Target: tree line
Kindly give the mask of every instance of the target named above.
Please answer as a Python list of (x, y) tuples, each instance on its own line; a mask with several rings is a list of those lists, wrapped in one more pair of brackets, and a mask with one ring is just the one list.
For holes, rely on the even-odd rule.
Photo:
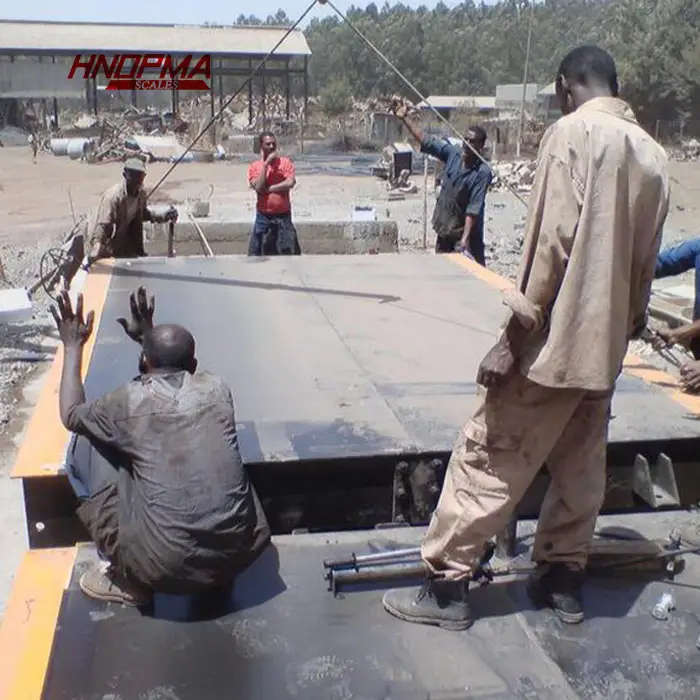
[[(522, 82), (528, 31), (532, 8), (532, 39), (528, 82), (547, 83), (553, 81), (558, 64), (567, 51), (580, 44), (595, 43), (611, 52), (617, 63), (623, 96), (632, 103), (643, 121), (692, 119), (700, 103), (700, 2), (696, 0), (545, 0), (532, 6), (525, 0), (503, 0), (489, 6), (468, 1), (449, 9), (442, 1), (432, 9), (385, 3), (381, 8), (372, 2), (364, 8), (352, 7), (345, 15), (424, 94), (493, 95), (497, 84)], [(314, 93), (350, 93), (358, 100), (400, 93), (413, 98), (408, 88), (350, 28), (336, 16), (312, 20), (304, 32), (313, 54), (309, 65)], [(281, 10), (265, 19), (241, 15), (234, 24), (289, 26), (295, 21)]]

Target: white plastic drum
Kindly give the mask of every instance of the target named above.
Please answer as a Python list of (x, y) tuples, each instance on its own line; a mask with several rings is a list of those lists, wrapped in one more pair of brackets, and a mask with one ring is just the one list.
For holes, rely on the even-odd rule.
[(56, 156), (63, 156), (67, 155), (67, 150), (70, 139), (62, 138), (52, 138), (50, 141), (50, 146), (52, 153)]
[(70, 139), (67, 146), (67, 154), (71, 160), (81, 159), (84, 156), (89, 140), (84, 138)]

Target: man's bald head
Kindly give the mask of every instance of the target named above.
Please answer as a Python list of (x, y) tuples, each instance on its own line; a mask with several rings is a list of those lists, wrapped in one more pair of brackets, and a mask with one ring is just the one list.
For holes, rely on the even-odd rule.
[(182, 370), (194, 372), (196, 368), (195, 349), (195, 340), (191, 333), (181, 326), (172, 324), (163, 324), (156, 326), (144, 336), (142, 347), (144, 359), (149, 370)]

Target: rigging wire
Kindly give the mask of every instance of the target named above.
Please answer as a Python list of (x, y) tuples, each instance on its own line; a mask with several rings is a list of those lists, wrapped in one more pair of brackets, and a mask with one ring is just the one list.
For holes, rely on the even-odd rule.
[(266, 64), (280, 46), (307, 16), (315, 6), (319, 0), (313, 0), (306, 10), (302, 13), (292, 26), (288, 28), (283, 36), (261, 61), (249, 75), (244, 82), (224, 104), (219, 109), (202, 128), (199, 133), (180, 156), (173, 162), (171, 166), (149, 192), (146, 198), (150, 198), (158, 189), (192, 149), (215, 123), (234, 100), (249, 84), (253, 79)]
[[(437, 110), (408, 78), (392, 63), (380, 49), (371, 42), (341, 10), (336, 7), (332, 0), (312, 0), (311, 4), (285, 32), (283, 36), (254, 69), (239, 88), (226, 101), (201, 129), (199, 133), (190, 143), (185, 150), (172, 164), (146, 196), (149, 198), (154, 194), (186, 156), (216, 122), (235, 99), (250, 83), (270, 59), (278, 48), (306, 17), (318, 3), (330, 6), (342, 21), (346, 23), (357, 36), (411, 89), (419, 99), (423, 101), (439, 120), (453, 132), (491, 172), (495, 174), (493, 169), (489, 162), (467, 142), (454, 126), (446, 119)], [(521, 195), (508, 183), (504, 182), (507, 189), (520, 202), (527, 208), (527, 203)]]
[[(370, 41), (356, 26), (353, 22), (336, 7), (332, 0), (318, 0), (323, 4), (328, 4), (336, 13), (367, 46), (413, 91), (418, 98), (420, 98), (438, 118), (443, 123), (465, 144), (480, 161), (486, 165), (493, 174), (495, 174), (493, 169), (483, 156), (470, 145), (451, 123), (440, 114), (437, 109), (428, 103), (427, 99), (405, 75), (386, 57), (383, 52)], [(508, 183), (504, 182), (505, 186), (515, 198), (527, 208), (527, 203), (521, 195)]]

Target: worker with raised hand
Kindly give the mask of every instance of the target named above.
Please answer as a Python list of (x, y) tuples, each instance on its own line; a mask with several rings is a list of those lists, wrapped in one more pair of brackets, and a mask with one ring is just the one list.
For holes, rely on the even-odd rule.
[(260, 158), (250, 164), (248, 171), (248, 180), (250, 188), (256, 192), (256, 215), (249, 242), (248, 256), (279, 255), (297, 255), (301, 254), (297, 233), (292, 220), (291, 191), (296, 185), (296, 172), (294, 164), (290, 158), (279, 154), (276, 136), (271, 132), (262, 132), (258, 138)]
[(232, 394), (221, 379), (197, 368), (194, 337), (181, 325), (153, 325), (154, 301), (142, 287), (131, 296), (131, 319), (117, 319), (128, 336), (141, 345), (138, 377), (123, 386), (87, 403), (81, 376), (84, 345), (93, 332), (94, 312), (83, 315), (83, 297), (79, 294), (75, 311), (66, 292), (52, 309), (64, 350), (59, 398), (61, 422), (73, 435), (66, 466), (67, 475), (81, 503), (77, 512), (106, 565), (89, 570), (79, 580), (80, 589), (90, 598), (140, 606), (150, 603), (153, 593), (192, 594), (228, 585), (260, 554), (271, 538), (266, 519), (240, 457)]
[(666, 152), (639, 126), (630, 107), (618, 97), (618, 81), (614, 59), (598, 47), (582, 46), (569, 53), (561, 62), (556, 79), (556, 91), (564, 116), (549, 128), (542, 140), (529, 208), (517, 285), (506, 299), (511, 308), (502, 334), (479, 366), (477, 381), (482, 390), (476, 411), (461, 430), (450, 459), (441, 496), (422, 545), (422, 558), (432, 574), (418, 592), (407, 589), (387, 591), (382, 602), (387, 611), (403, 620), (465, 630), (472, 622), (468, 586), (489, 541), (507, 526), (516, 506), (545, 462), (551, 479), (541, 510), (532, 555), (537, 567), (527, 587), (534, 604), (552, 607), (562, 621), (575, 624), (583, 620), (582, 586), (589, 548), (606, 486), (606, 445), (611, 399), (630, 339), (642, 334), (669, 200), (669, 178)]
[(143, 186), (146, 175), (145, 163), (140, 158), (130, 158), (124, 162), (122, 182), (116, 184), (104, 192), (89, 227), (86, 249), (88, 267), (97, 260), (105, 258), (135, 258), (145, 256), (143, 229), (143, 222), (164, 223), (168, 221), (176, 221), (178, 217), (177, 210), (172, 206), (162, 215), (156, 214), (147, 206), (147, 194)]
[(437, 237), (435, 253), (449, 253), (460, 251), (485, 267), (484, 223), (486, 195), (492, 180), (492, 170), (481, 158), (486, 142), (486, 132), (479, 126), (471, 126), (465, 134), (463, 148), (458, 148), (446, 140), (424, 135), (418, 127), (409, 120), (409, 107), (403, 100), (395, 99), (392, 103), (392, 112), (406, 127), (415, 140), (419, 142), (421, 151), (438, 159), (445, 164), (441, 182), (440, 193), (433, 213), (432, 226)]

